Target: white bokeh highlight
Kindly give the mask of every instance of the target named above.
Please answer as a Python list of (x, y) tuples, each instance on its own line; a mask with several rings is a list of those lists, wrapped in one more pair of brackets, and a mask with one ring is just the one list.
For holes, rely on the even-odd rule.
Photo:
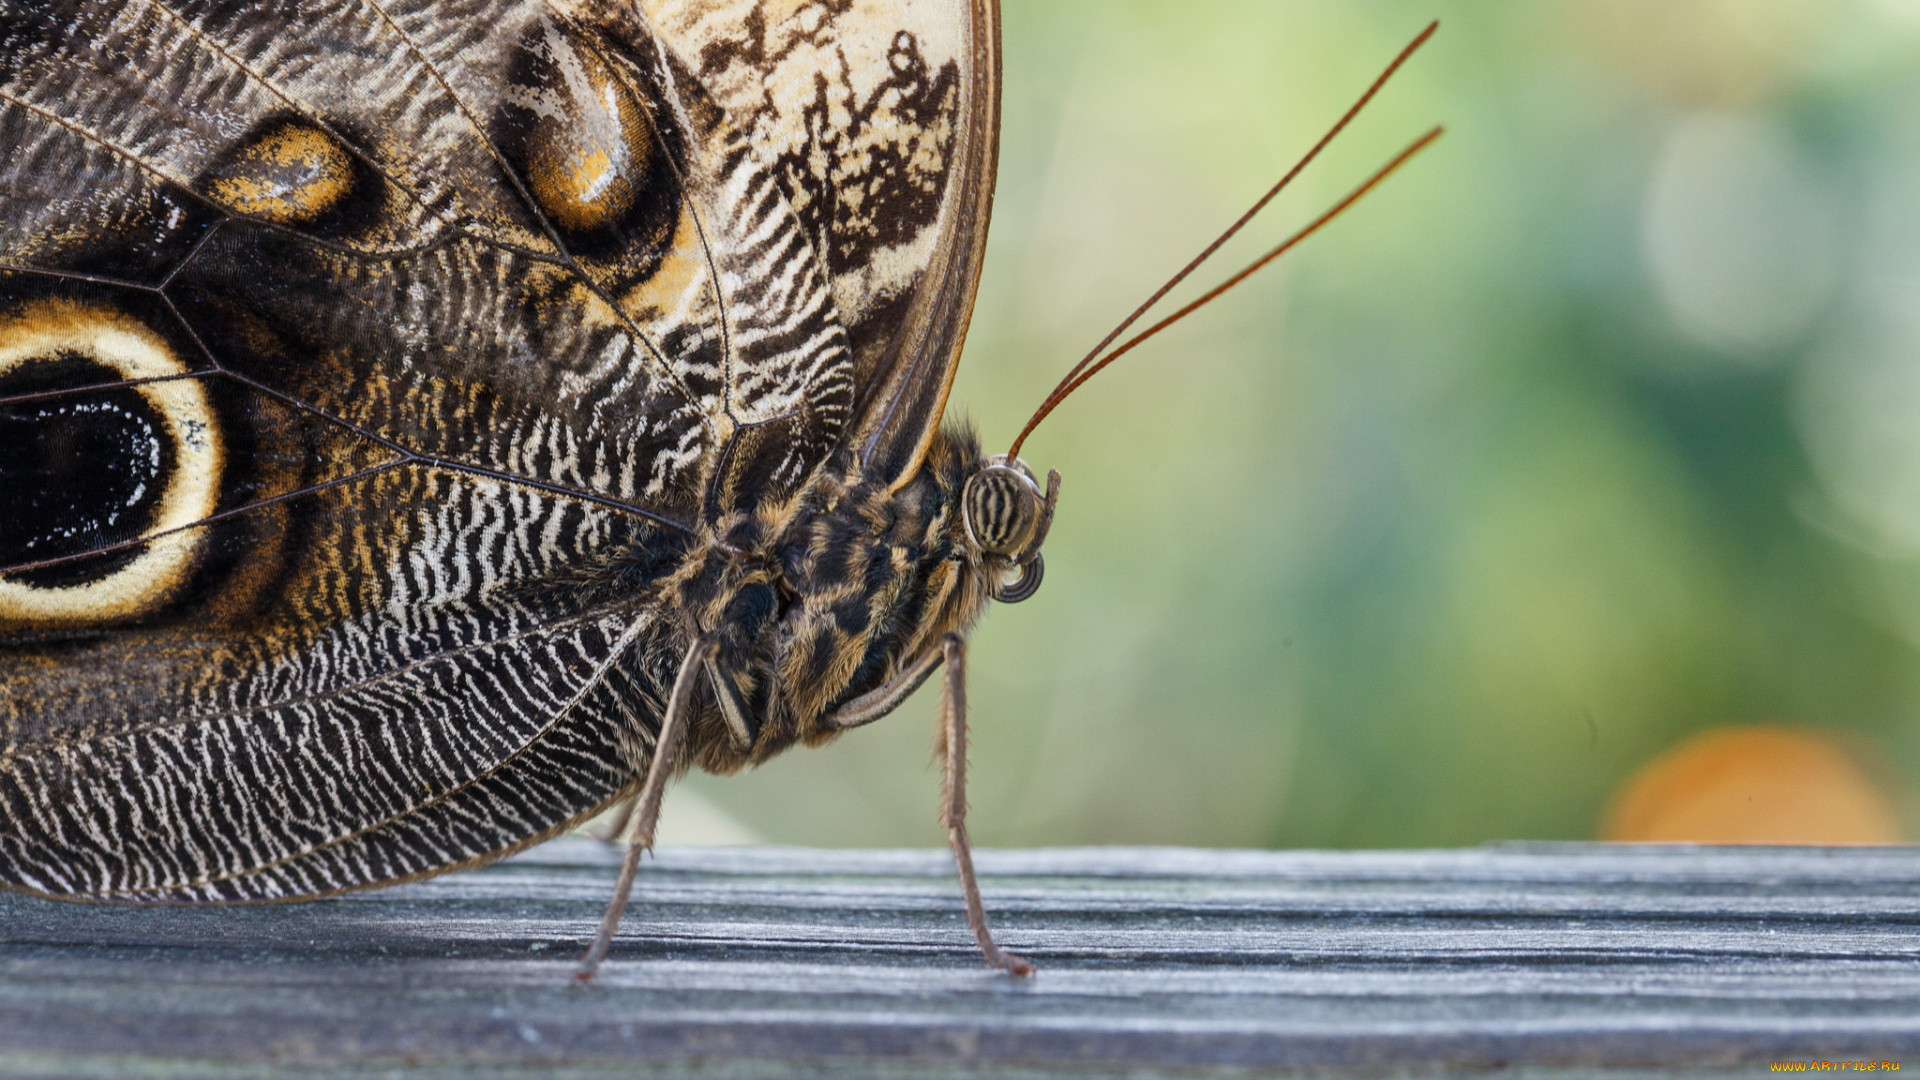
[(1735, 361), (1761, 362), (1772, 350), (1795, 344), (1824, 306), (1836, 283), (1840, 249), (1835, 210), (1822, 185), (1778, 128), (1764, 119), (1734, 113), (1700, 112), (1672, 127), (1648, 186), (1643, 211), (1643, 242), (1650, 273), (1670, 314), (1687, 333)]

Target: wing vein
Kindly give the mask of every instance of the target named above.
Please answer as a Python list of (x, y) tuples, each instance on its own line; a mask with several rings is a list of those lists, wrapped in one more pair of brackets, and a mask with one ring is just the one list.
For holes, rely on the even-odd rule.
[[(230, 873), (215, 875), (164, 887), (169, 892), (202, 887), (277, 869), (354, 840), (449, 800), (499, 772), (526, 754), (578, 707), (589, 695), (600, 687), (614, 663), (621, 659), (652, 621), (636, 616), (615, 640), (605, 657), (599, 661), (572, 697), (514, 751), (467, 780), (405, 810), (353, 831), (295, 852)], [(540, 630), (551, 631), (607, 615), (610, 609), (602, 609), (560, 623), (544, 625)], [(156, 891), (151, 887), (132, 887), (105, 891), (99, 895), (110, 896), (150, 893)], [(475, 648), (511, 643), (535, 633), (513, 635)], [(438, 660), (455, 655), (449, 652), (433, 659)]]
[[(632, 318), (578, 262), (551, 221), (526, 189), (524, 181), (489, 137), (469, 106), (455, 91), (446, 77), (421, 47), (376, 0), (361, 0), (405, 45), (466, 121), (476, 140), (494, 160), (508, 180), (525, 209), (531, 213), (571, 271), (583, 285), (608, 307), (634, 337), (644, 345), (665, 377), (678, 388), (689, 404), (699, 400), (660, 349)], [(711, 431), (711, 419), (702, 412), (701, 423)]]

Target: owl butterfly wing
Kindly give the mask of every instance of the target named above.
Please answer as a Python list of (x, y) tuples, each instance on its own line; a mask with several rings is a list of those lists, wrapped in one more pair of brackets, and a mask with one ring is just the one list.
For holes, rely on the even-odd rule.
[(0, 429), (0, 702), (0, 883), (63, 896), (250, 900), (310, 895), (431, 873), (530, 843), (607, 802), (646, 758), (662, 679), (645, 584), (672, 566), (732, 447), (754, 432), (780, 431), (752, 454), (763, 491), (792, 490), (848, 433), (855, 369), (820, 258), (781, 184), (763, 182), (740, 121), (686, 67), (687, 49), (628, 7), (526, 3), (190, 4), (0, 3)]
[(854, 399), (844, 439), (868, 480), (898, 484), (917, 469), (940, 422), (970, 316), (985, 245), (997, 163), (1000, 81), (998, 0), (910, 0), (892, 5), (863, 0), (763, 6), (751, 0), (641, 0), (663, 35), (688, 44), (687, 59), (716, 100), (749, 131), (750, 149), (766, 171), (785, 180), (797, 213), (820, 252), (853, 357)]

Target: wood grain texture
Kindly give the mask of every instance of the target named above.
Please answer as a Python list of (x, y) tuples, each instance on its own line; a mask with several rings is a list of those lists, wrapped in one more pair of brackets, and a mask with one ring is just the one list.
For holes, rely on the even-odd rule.
[(255, 1075), (698, 1076), (1242, 1075), (1294, 1070), (1414, 1073), (1497, 1068), (1555, 1073), (1671, 1068), (1752, 1076), (1774, 1059), (1885, 1060), (1920, 1068), (1920, 855), (1910, 849), (1751, 849), (1520, 844), (1459, 851), (1349, 853), (1094, 849), (983, 853), (984, 888), (1004, 942), (1043, 968), (1026, 984), (984, 969), (965, 930), (945, 853), (671, 848), (643, 869), (630, 919), (596, 988), (569, 988), (570, 964), (593, 929), (614, 873), (614, 855), (585, 840), (560, 840), (492, 868), (373, 893), (299, 905), (232, 908), (82, 906), (0, 894), (0, 1076)]

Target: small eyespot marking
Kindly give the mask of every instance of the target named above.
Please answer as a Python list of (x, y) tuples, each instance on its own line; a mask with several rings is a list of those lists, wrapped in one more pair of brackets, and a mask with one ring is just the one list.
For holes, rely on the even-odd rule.
[[(87, 561), (62, 563), (55, 583), (36, 571), (0, 572), (0, 623), (55, 628), (98, 625), (149, 613), (176, 596), (191, 574), (204, 539), (199, 531), (184, 528), (211, 515), (218, 502), (224, 455), (220, 427), (202, 381), (195, 379), (166, 342), (140, 322), (106, 309), (62, 301), (33, 303), (0, 320), (0, 382), (43, 382), (47, 373), (96, 372), (82, 382), (162, 379), (115, 391), (56, 393), (1, 408), (14, 442), (3, 459), (22, 474), (0, 478), (26, 520), (9, 523), (7, 561), (17, 566), (106, 547), (122, 514), (138, 518), (139, 527), (125, 560), (107, 560), (98, 576), (86, 577)], [(98, 475), (117, 468), (131, 475)]]
[(238, 149), (206, 184), (208, 196), (232, 213), (285, 226), (309, 225), (345, 202), (354, 189), (356, 171), (352, 157), (333, 135), (305, 123), (287, 122), (269, 128)]
[(632, 209), (641, 194), (654, 149), (652, 124), (647, 109), (603, 58), (554, 34), (547, 42), (556, 84), (549, 88), (520, 87), (520, 98), (538, 117), (527, 143), (527, 181), (534, 200), (561, 228), (574, 232), (590, 232), (612, 226)]

